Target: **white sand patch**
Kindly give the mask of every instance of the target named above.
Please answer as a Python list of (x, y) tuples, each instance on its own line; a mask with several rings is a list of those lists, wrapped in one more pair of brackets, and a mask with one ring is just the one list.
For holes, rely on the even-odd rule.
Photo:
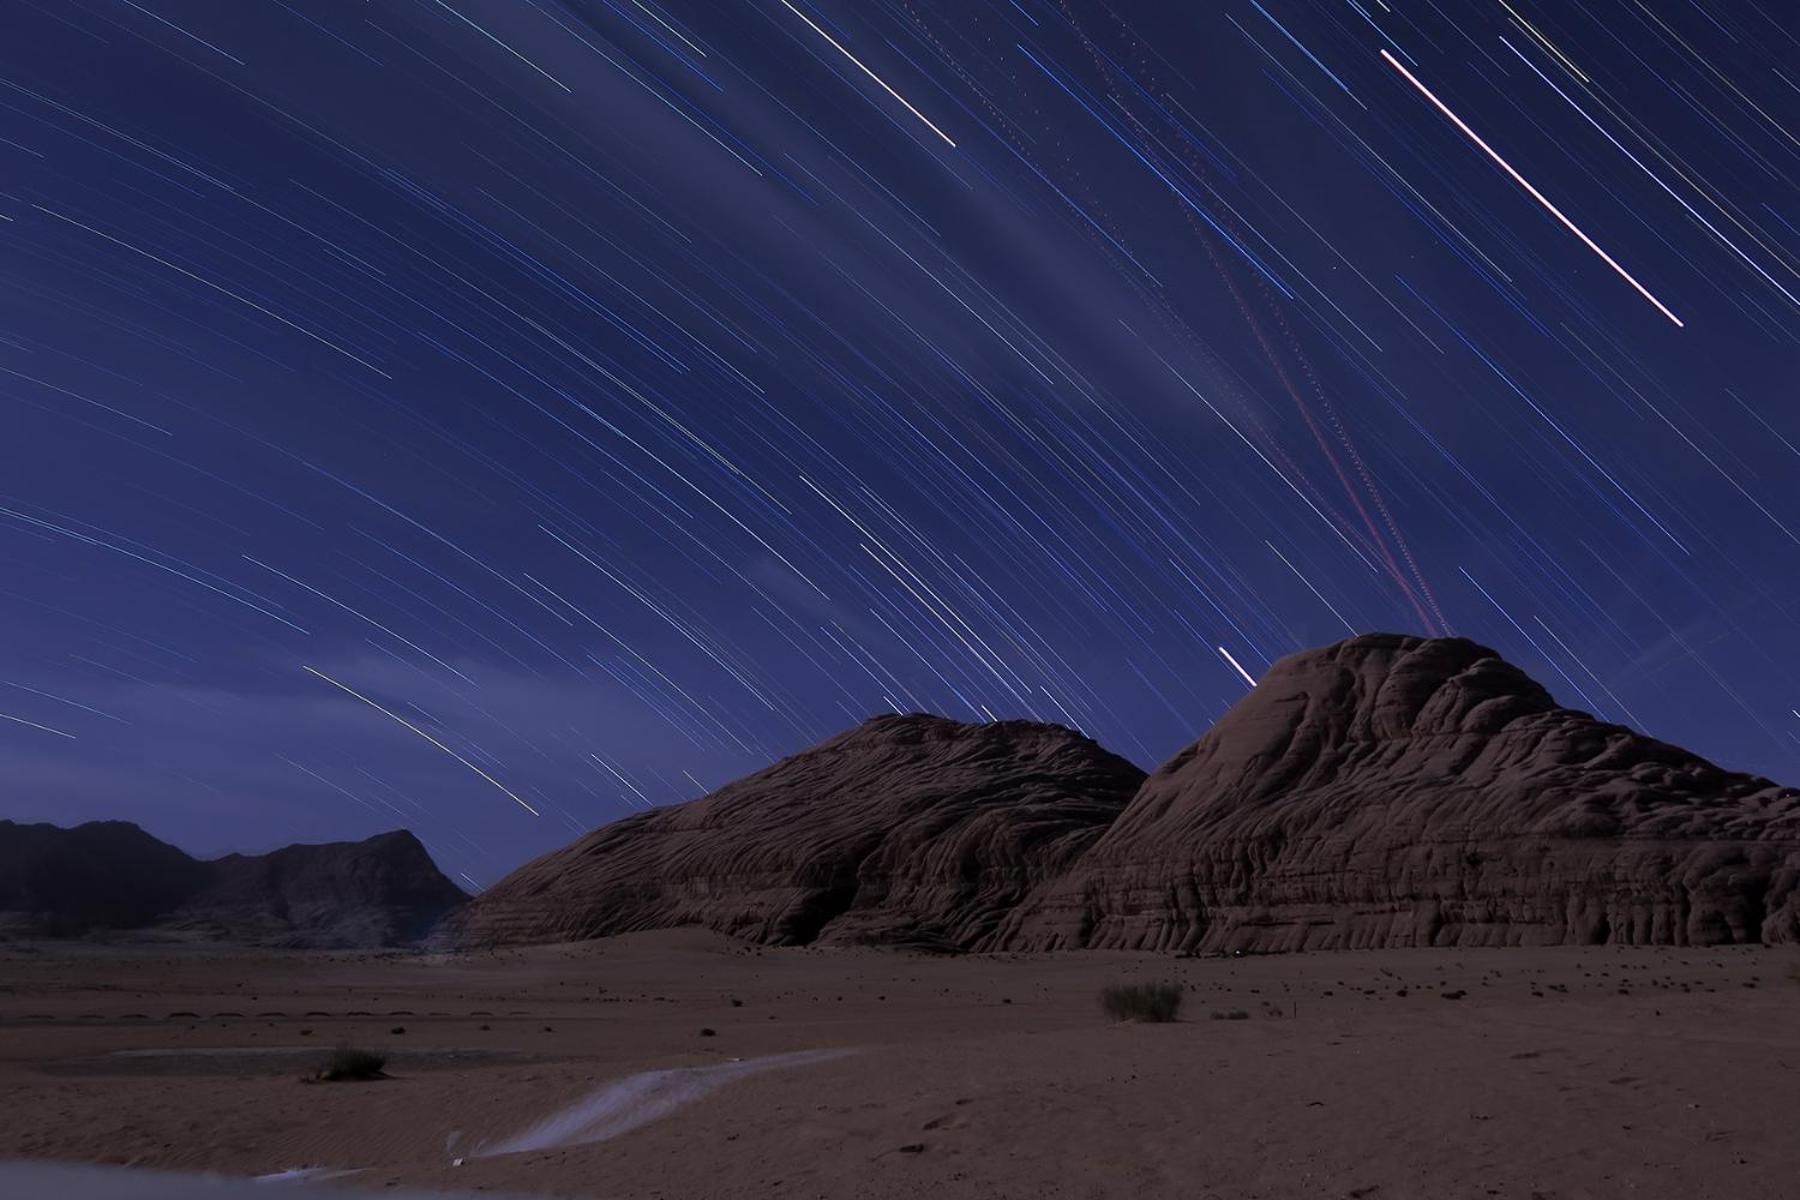
[(640, 1073), (609, 1083), (576, 1103), (512, 1136), (475, 1150), (475, 1158), (596, 1143), (613, 1138), (661, 1118), (739, 1078), (764, 1071), (802, 1066), (836, 1059), (855, 1052), (844, 1048), (794, 1052), (700, 1067), (674, 1068)]

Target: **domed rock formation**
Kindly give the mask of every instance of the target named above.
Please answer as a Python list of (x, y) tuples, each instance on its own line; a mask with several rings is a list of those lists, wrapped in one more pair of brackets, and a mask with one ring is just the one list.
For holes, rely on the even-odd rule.
[(567, 940), (681, 925), (700, 925), (750, 940), (775, 944), (826, 942), (909, 943), (968, 949), (986, 947), (1002, 920), (1032, 887), (1068, 866), (1120, 812), (1143, 779), (1143, 771), (1066, 728), (1018, 721), (969, 726), (934, 716), (882, 716), (688, 804), (638, 814), (607, 825), (518, 869), (478, 897), (456, 922), (463, 940), (474, 944)]
[(1800, 793), (1752, 776), (1730, 773), (1678, 748), (1558, 706), (1540, 686), (1492, 652), (1465, 640), (1370, 635), (1285, 658), (1205, 735), (1152, 774), (1127, 809), (1066, 876), (1050, 882), (1010, 919), (998, 940), (1010, 948), (1103, 947), (1180, 950), (1623, 942), (1690, 944), (1800, 940)]
[(417, 838), (405, 830), (386, 833), (358, 842), (290, 846), (264, 855), (234, 855), (199, 861), (126, 821), (93, 822), (71, 828), (0, 820), (0, 930), (30, 936), (72, 936), (127, 930), (177, 931), (243, 942), (315, 947), (367, 947), (403, 944), (420, 939), (450, 911), (466, 901), (466, 895), (441, 874)]

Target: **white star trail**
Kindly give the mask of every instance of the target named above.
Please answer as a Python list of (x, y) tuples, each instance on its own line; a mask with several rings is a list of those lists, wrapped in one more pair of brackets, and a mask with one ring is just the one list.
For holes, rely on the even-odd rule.
[(1398, 72), (1479, 148), (1485, 153), (1533, 198), (1625, 281), (1678, 328), (1684, 324), (1673, 312), (1594, 241), (1472, 129), (1396, 58), (1384, 48), (1380, 52), (1381, 57)]
[(74, 740), (76, 735), (9, 714), (0, 713), (0, 720), (4, 720), (69, 739)]
[(810, 28), (903, 106), (949, 146), (955, 148), (956, 144), (953, 140), (865, 64), (828, 33), (787, 0), (781, 0), (784, 6), (796, 15)]
[(485, 780), (534, 816), (541, 815), (538, 810), (481, 768), (427, 732), (345, 684), (308, 665), (303, 665), (303, 669), (381, 713), (439, 749)]
[(1219, 646), (1215, 649), (1243, 679), (1253, 689), (1256, 685), (1256, 680), (1224, 646)]
[(754, 0), (425, 0), (389, 4), (89, 2), (5, 5), (0, 65), (0, 757), (26, 817), (83, 820), (140, 814), (209, 848), (415, 824), (446, 871), (486, 883), (563, 835), (733, 780), (886, 711), (1064, 724), (1148, 769), (1191, 742), (1277, 660), (1355, 632), (1464, 636), (1671, 742), (1777, 780), (1800, 772), (1789, 663), (1800, 655), (1800, 413), (1790, 401), (1800, 332), (1800, 78), (1781, 6), (1758, 0), (1452, 3)]

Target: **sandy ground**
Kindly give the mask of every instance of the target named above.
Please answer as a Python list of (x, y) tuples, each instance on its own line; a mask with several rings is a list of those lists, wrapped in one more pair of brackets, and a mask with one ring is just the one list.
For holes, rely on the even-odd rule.
[[(138, 1167), (115, 1167), (20, 1161), (0, 1162), (0, 1196), (52, 1200), (271, 1200), (267, 1182), (208, 1173), (170, 1172)], [(380, 1192), (331, 1183), (309, 1183), (297, 1200), (367, 1200), (376, 1195), (388, 1200), (466, 1200), (468, 1193), (384, 1188)], [(481, 1200), (508, 1200), (497, 1193), (483, 1192)]]
[[(1105, 953), (952, 959), (873, 951), (758, 950), (684, 930), (571, 946), (453, 957), (293, 954), (171, 946), (0, 945), (0, 1156), (259, 1175), (303, 1167), (362, 1169), (346, 1181), (368, 1186), (602, 1197), (1109, 1197), (1573, 1200), (1578, 1197), (1799, 1197), (1800, 954), (1773, 948), (1395, 951), (1187, 960)], [(1182, 1021), (1165, 1025), (1110, 1025), (1096, 1004), (1103, 983), (1164, 978), (1187, 985)], [(305, 1085), (299, 1077), (338, 1044), (389, 1052), (389, 1080)]]

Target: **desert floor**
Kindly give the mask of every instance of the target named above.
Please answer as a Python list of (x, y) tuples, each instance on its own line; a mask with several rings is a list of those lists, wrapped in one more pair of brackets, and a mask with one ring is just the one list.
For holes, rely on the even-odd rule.
[[(53, 1159), (258, 1175), (305, 1167), (356, 1169), (355, 1185), (601, 1197), (1150, 1197), (1572, 1200), (1577, 1197), (1800, 1197), (1800, 954), (1767, 948), (1376, 951), (1183, 960), (1123, 954), (942, 958), (883, 951), (757, 950), (694, 930), (566, 946), (457, 956), (300, 954), (187, 946), (0, 945), (0, 1159)], [(1110, 1024), (1096, 1003), (1102, 984), (1167, 977), (1187, 985), (1181, 1021), (1162, 1025)], [(387, 1052), (391, 1079), (303, 1084), (300, 1076), (340, 1044)]]

